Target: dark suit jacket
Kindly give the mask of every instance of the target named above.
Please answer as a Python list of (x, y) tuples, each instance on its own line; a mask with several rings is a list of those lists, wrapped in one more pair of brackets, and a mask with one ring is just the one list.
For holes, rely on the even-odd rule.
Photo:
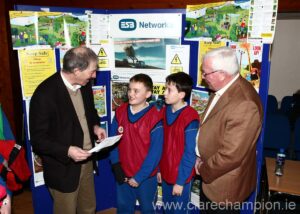
[[(200, 174), (203, 180), (202, 188), (206, 196), (211, 200), (215, 202), (240, 202), (245, 200), (255, 188), (256, 184), (256, 143), (261, 130), (263, 114), (260, 99), (257, 93), (254, 89), (252, 85), (240, 76), (227, 90), (220, 98), (206, 119), (201, 125), (198, 141), (198, 147), (201, 157), (204, 162), (199, 168)], [(204, 118), (205, 111), (202, 118)]]
[[(39, 85), (31, 98), (29, 119), (30, 123), (30, 139), (34, 152), (41, 156), (43, 164), (45, 183), (51, 188), (64, 192), (70, 192), (75, 191), (78, 185), (81, 167), (81, 163), (76, 163), (68, 157), (68, 150), (71, 145), (83, 148), (83, 132), (74, 107), (66, 86), (64, 84), (59, 72), (57, 72)], [(95, 137), (93, 133), (93, 126), (100, 123), (94, 106), (92, 89), (90, 82), (85, 86), (81, 87), (81, 91), (85, 110), (86, 117), (90, 132), (90, 136), (93, 144)]]

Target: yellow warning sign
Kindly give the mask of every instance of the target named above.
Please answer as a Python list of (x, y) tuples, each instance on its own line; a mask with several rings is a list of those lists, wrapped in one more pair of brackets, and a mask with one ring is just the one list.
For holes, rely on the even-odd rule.
[(107, 55), (104, 49), (105, 48), (100, 48), (98, 55), (98, 57), (107, 57)]
[(183, 72), (183, 67), (181, 66), (171, 66), (171, 73), (174, 73)]
[(172, 61), (171, 60), (171, 64), (181, 64), (181, 62), (178, 55), (179, 54), (175, 54), (175, 55)]
[(101, 68), (108, 68), (109, 66), (109, 60), (107, 59), (99, 59), (98, 63), (98, 67)]

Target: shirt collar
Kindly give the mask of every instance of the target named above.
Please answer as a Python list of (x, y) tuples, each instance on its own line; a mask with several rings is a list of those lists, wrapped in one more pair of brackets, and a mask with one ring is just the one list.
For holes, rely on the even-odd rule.
[(221, 89), (214, 93), (218, 96), (219, 96), (223, 95), (230, 86), (238, 79), (239, 75), (238, 73), (234, 78)]
[(60, 74), (64, 83), (66, 87), (70, 89), (70, 90), (75, 92), (82, 87), (80, 86), (82, 85), (72, 85), (72, 84), (68, 82), (68, 80), (64, 77), (63, 72), (60, 72)]

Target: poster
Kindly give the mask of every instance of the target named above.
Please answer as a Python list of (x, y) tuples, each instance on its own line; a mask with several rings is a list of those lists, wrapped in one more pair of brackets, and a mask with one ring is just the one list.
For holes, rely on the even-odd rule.
[(63, 48), (59, 48), (59, 56), (60, 66), (61, 70), (63, 67), (63, 60), (64, 56), (66, 53), (70, 48), (64, 47)]
[(146, 14), (112, 14), (109, 16), (110, 30), (110, 37), (114, 40), (115, 62), (115, 69), (112, 70), (112, 80), (123, 81), (128, 81), (130, 77), (138, 73), (144, 73), (149, 75), (154, 82), (162, 82), (168, 74), (166, 66), (166, 45), (179, 45), (181, 41), (180, 41), (182, 25), (182, 14), (178, 13), (148, 13)]
[[(79, 14), (65, 13), (63, 17), (63, 22), (64, 30), (62, 33), (64, 34), (67, 48), (68, 47), (77, 47), (83, 45), (88, 45), (90, 35), (89, 34), (88, 15), (86, 14)], [(56, 44), (54, 43), (56, 47), (60, 45), (61, 44)]]
[(32, 165), (33, 173), (34, 186), (37, 187), (45, 184), (43, 174), (43, 167), (41, 158), (36, 154), (32, 151), (32, 146), (31, 149), (31, 153), (32, 161), (33, 167)]
[(202, 72), (201, 68), (202, 64), (202, 57), (209, 51), (213, 49), (221, 47), (226, 46), (226, 43), (222, 41), (214, 42), (201, 41), (199, 42), (198, 59), (198, 64), (197, 81), (197, 87), (206, 87), (206, 85), (205, 81), (202, 81)]
[(164, 95), (165, 87), (166, 89), (165, 83), (154, 83), (153, 86), (153, 95)]
[(111, 110), (113, 113), (116, 109), (118, 107), (122, 104), (126, 102), (128, 102), (128, 98), (127, 94), (129, 83), (127, 82), (112, 82), (111, 85), (111, 96), (112, 102), (111, 100), (112, 107), (111, 105)]
[(21, 47), (26, 47), (34, 45), (45, 45), (53, 47), (60, 47), (64, 46), (71, 47), (76, 47), (82, 45), (87, 45), (89, 40), (89, 28), (88, 15), (84, 14), (77, 14), (57, 12), (45, 12), (41, 11), (37, 12), (23, 11), (10, 11), (10, 21), (11, 27), (13, 48), (17, 49)]
[(76, 47), (81, 45), (85, 45), (88, 37), (88, 16), (85, 14), (60, 13), (49, 12), (38, 12), (38, 21), (39, 43), (42, 44), (47, 44), (53, 47), (60, 47), (64, 46), (69, 47)]
[(254, 40), (258, 40), (264, 43), (268, 43), (270, 44), (272, 43), (274, 39), (278, 7), (278, 0), (251, 0), (250, 13), (249, 19), (248, 42), (249, 43)]
[(153, 86), (153, 91), (151, 99), (150, 103), (151, 102), (155, 102), (155, 105), (160, 109), (164, 106), (165, 102), (164, 94), (166, 86), (165, 87), (165, 83), (154, 83)]
[(251, 83), (257, 92), (259, 92), (260, 82), (261, 72), (262, 56), (263, 44), (259, 42), (255, 43), (237, 43), (231, 42), (233, 43), (229, 43), (229, 47), (235, 50), (236, 52), (240, 67), (240, 73), (242, 77), (243, 77)]
[(93, 86), (92, 89), (93, 89), (93, 93), (95, 108), (97, 111), (98, 116), (101, 117), (107, 116), (106, 99), (106, 87), (104, 86)]
[(109, 15), (101, 14), (89, 14), (89, 28), (91, 29), (90, 32), (90, 44), (101, 44), (101, 41), (109, 39)]
[(247, 39), (248, 25), (250, 2), (249, 0), (242, 1), (230, 1), (204, 4), (196, 5), (187, 5), (186, 14), (185, 37), (186, 40), (192, 40), (196, 41), (200, 39), (207, 41), (218, 41), (222, 40), (229, 41), (244, 41)]
[(200, 115), (204, 112), (208, 103), (209, 95), (210, 94), (206, 91), (202, 91), (193, 89), (191, 94), (190, 101), (190, 106), (194, 108), (198, 113)]
[(38, 39), (38, 12), (22, 11), (9, 11), (11, 29), (12, 41), (13, 49), (17, 49), (26, 47), (27, 46), (37, 45), (39, 44)]
[(181, 43), (179, 39), (145, 38), (124, 38), (122, 39), (114, 39), (115, 63), (115, 68), (112, 72), (112, 79), (120, 81), (127, 81), (134, 75), (138, 73), (144, 73), (152, 77), (153, 82), (162, 82), (168, 74), (166, 70), (166, 45), (177, 45)]
[[(39, 44), (48, 45), (55, 47), (66, 45), (66, 41), (65, 34), (67, 31), (65, 33), (64, 24), (64, 14), (60, 12), (55, 13), (51, 12), (39, 12), (38, 15), (38, 35)], [(67, 42), (70, 43), (70, 41)]]
[(30, 98), (37, 87), (41, 82), (56, 72), (55, 54), (53, 49), (28, 49), (26, 50), (19, 50), (18, 53), (21, 80), (23, 99), (27, 99)]
[(189, 74), (189, 68), (190, 50), (190, 46), (188, 45), (167, 45), (166, 48), (166, 70), (168, 74), (170, 74), (180, 72), (184, 72), (188, 74)]
[(98, 67), (100, 71), (110, 71), (113, 69), (114, 69), (115, 64), (113, 48), (113, 41), (111, 40), (101, 40), (99, 45), (90, 45), (90, 48), (97, 54), (98, 58)]

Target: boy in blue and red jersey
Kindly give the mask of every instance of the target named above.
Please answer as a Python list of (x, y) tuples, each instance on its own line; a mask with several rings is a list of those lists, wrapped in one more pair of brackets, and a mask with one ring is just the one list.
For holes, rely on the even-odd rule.
[(128, 97), (129, 101), (116, 109), (116, 113), (112, 125), (112, 134), (123, 134), (118, 146), (111, 152), (110, 157), (114, 174), (117, 181), (117, 213), (134, 213), (136, 201), (137, 199), (141, 207), (141, 213), (154, 213), (157, 185), (156, 173), (162, 152), (163, 139), (162, 116), (160, 112), (155, 105), (147, 103), (147, 99), (152, 96), (153, 83), (150, 77), (144, 74), (137, 74), (130, 79), (128, 93)]
[(190, 199), (192, 179), (195, 174), (194, 167), (196, 160), (195, 148), (196, 144), (196, 137), (199, 126), (199, 116), (197, 112), (185, 102), (189, 97), (191, 93), (193, 83), (192, 79), (188, 74), (181, 72), (169, 75), (166, 79), (166, 88), (164, 93), (166, 105), (162, 110), (164, 131), (164, 139), (163, 152), (159, 167), (160, 167), (160, 173), (158, 176), (158, 180), (162, 181), (163, 203), (166, 204), (178, 204), (178, 207), (170, 206), (164, 206), (165, 213), (188, 213), (188, 204)]

